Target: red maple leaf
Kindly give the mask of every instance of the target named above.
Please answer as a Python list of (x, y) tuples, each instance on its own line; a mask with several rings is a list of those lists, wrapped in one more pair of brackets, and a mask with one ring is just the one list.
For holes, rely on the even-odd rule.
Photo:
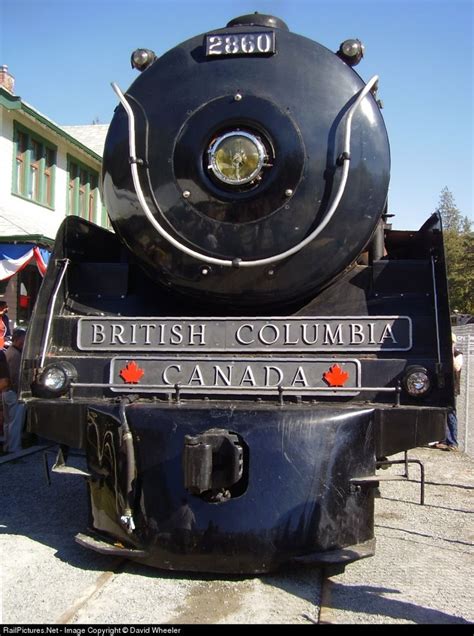
[(128, 363), (124, 368), (120, 370), (119, 375), (123, 379), (125, 383), (133, 384), (138, 383), (144, 374), (144, 370), (140, 368), (136, 362), (134, 361)]
[(336, 387), (342, 387), (349, 377), (349, 373), (342, 370), (338, 364), (334, 364), (329, 370), (323, 374), (323, 377), (329, 386)]

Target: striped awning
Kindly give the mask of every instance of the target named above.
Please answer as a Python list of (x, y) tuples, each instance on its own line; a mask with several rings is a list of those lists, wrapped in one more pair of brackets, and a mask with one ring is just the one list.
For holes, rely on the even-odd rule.
[(31, 261), (35, 261), (39, 271), (43, 277), (51, 254), (49, 250), (31, 243), (0, 243), (0, 280), (7, 280), (21, 270)]

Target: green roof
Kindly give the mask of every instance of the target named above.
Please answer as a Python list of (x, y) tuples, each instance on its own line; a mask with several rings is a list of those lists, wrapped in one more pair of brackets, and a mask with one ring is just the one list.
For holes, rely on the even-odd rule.
[(21, 234), (23, 235), (18, 235), (0, 236), (0, 243), (34, 243), (41, 247), (50, 248), (54, 245), (54, 239), (38, 234)]
[(20, 110), (29, 116), (35, 119), (53, 132), (74, 145), (78, 147), (97, 161), (102, 162), (102, 157), (82, 143), (73, 136), (69, 134), (62, 128), (47, 117), (22, 100), (21, 97), (13, 95), (7, 90), (0, 86), (0, 105), (8, 110)]

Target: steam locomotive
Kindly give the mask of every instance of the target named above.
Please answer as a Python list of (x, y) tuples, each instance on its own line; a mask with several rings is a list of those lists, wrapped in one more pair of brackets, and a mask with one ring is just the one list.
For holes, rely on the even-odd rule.
[[(432, 215), (418, 232), (392, 230), (386, 208), (390, 169), (389, 145), (377, 95), (378, 77), (364, 82), (354, 69), (365, 52), (360, 40), (345, 40), (336, 53), (291, 31), (280, 18), (254, 13), (233, 19), (223, 28), (191, 38), (158, 58), (150, 49), (137, 49), (131, 60), (139, 75), (125, 94), (114, 84), (118, 102), (104, 146), (102, 192), (114, 233), (72, 216), (62, 224), (33, 315), (23, 356), (22, 400), (27, 404), (27, 430), (60, 445), (54, 470), (86, 478), (90, 503), (89, 528), (75, 537), (80, 544), (106, 554), (121, 555), (159, 568), (222, 573), (266, 573), (289, 561), (340, 567), (374, 553), (374, 490), (379, 459), (443, 438), (447, 410), (453, 402), (451, 339), (442, 233), (438, 216)], [(80, 449), (87, 457), (87, 470), (69, 464), (69, 449)]]

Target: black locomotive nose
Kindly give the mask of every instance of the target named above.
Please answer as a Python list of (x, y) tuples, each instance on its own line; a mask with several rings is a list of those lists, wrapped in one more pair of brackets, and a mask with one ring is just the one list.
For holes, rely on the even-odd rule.
[[(320, 289), (352, 263), (370, 239), (383, 211), (387, 195), (389, 176), (389, 149), (384, 123), (371, 91), (349, 65), (325, 47), (290, 32), (286, 24), (277, 17), (255, 13), (234, 18), (225, 28), (191, 38), (151, 63), (127, 91), (128, 107), (118, 108), (110, 127), (104, 154), (104, 197), (116, 231), (154, 279), (158, 277), (165, 285), (177, 285), (182, 293), (193, 296), (206, 293), (218, 304), (232, 302), (235, 307), (295, 302)], [(348, 170), (338, 163), (338, 157), (344, 156), (347, 122), (354, 120)], [(129, 110), (135, 118), (136, 155), (129, 164)]]

